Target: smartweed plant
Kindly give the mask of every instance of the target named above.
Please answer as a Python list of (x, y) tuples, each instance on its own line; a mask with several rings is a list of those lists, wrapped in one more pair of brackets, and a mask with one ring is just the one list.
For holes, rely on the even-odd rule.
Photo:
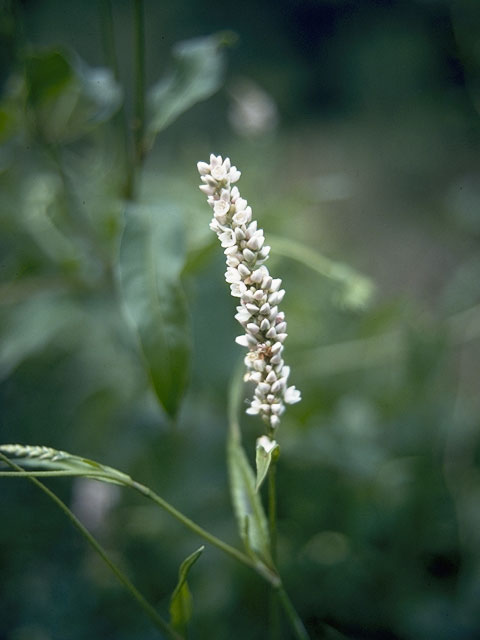
[[(70, 272), (64, 265), (82, 265), (66, 284), (72, 291), (93, 289), (98, 300), (98, 288), (111, 286), (120, 304), (138, 345), (139, 356), (161, 409), (173, 421), (177, 416), (187, 384), (191, 346), (189, 315), (181, 278), (185, 257), (177, 241), (178, 216), (165, 214), (163, 203), (144, 202), (140, 187), (144, 162), (157, 137), (188, 108), (212, 95), (222, 84), (224, 67), (223, 49), (233, 36), (221, 34), (180, 43), (175, 49), (173, 69), (148, 90), (146, 86), (143, 1), (133, 2), (135, 91), (133, 113), (128, 113), (118, 73), (110, 2), (102, 3), (104, 46), (109, 69), (90, 69), (68, 53), (58, 50), (29, 50), (22, 61), (23, 73), (12, 78), (1, 115), (21, 129), (21, 137), (13, 127), (9, 143), (14, 150), (25, 137), (43, 163), (30, 191), (20, 179), (18, 187), (19, 198), (28, 191), (29, 232), (33, 240), (67, 278)], [(285, 406), (300, 402), (300, 392), (289, 383), (290, 367), (284, 363), (284, 345), (287, 334), (286, 316), (280, 308), (285, 292), (281, 279), (272, 277), (266, 265), (270, 250), (249, 206), (235, 185), (241, 174), (228, 160), (212, 154), (208, 162), (198, 162), (203, 192), (214, 212), (210, 227), (217, 235), (226, 256), (227, 269), (225, 277), (238, 304), (235, 317), (244, 331), (235, 341), (246, 349), (244, 381), (254, 386), (246, 413), (261, 418), (266, 429), (256, 442), (256, 472), (243, 448), (239, 421), (242, 381), (232, 376), (227, 438), (227, 460), (232, 500), (243, 550), (212, 534), (147, 486), (116, 469), (83, 457), (45, 446), (6, 443), (0, 446), (1, 478), (27, 478), (46, 494), (65, 514), (145, 612), (164, 638), (184, 639), (192, 617), (191, 596), (187, 583), (188, 573), (205, 548), (201, 546), (180, 565), (178, 582), (170, 599), (168, 618), (143, 596), (92, 533), (41, 479), (69, 476), (126, 487), (141, 494), (197, 536), (253, 572), (271, 588), (271, 606), (266, 615), (272, 638), (280, 637), (279, 612), (283, 611), (292, 636), (304, 640), (309, 635), (284, 587), (277, 557), (276, 468), (280, 450), (277, 434)], [(113, 209), (120, 203), (123, 215), (109, 225), (115, 229), (107, 244), (95, 233), (78, 194), (85, 186), (71, 185), (72, 168), (66, 146), (77, 140), (93, 145), (91, 134), (107, 124), (116, 134), (119, 171)], [(307, 265), (347, 286), (350, 296), (366, 297), (370, 283), (314, 252), (307, 253)], [(275, 238), (279, 253), (305, 262), (303, 247)], [(61, 314), (48, 297), (48, 309), (55, 321), (45, 322), (45, 344), (58, 331)], [(72, 305), (68, 310), (75, 320), (76, 331), (85, 320), (85, 311)], [(264, 511), (260, 489), (264, 480), (268, 480), (268, 510)], [(26, 355), (15, 356), (15, 346), (24, 342), (12, 340), (11, 368)], [(27, 312), (25, 319), (34, 318), (34, 335), (38, 335), (38, 313)], [(69, 236), (73, 218), (81, 238)], [(100, 284), (92, 280), (98, 271)], [(94, 255), (97, 269), (91, 268)], [(28, 356), (28, 345), (21, 347)]]

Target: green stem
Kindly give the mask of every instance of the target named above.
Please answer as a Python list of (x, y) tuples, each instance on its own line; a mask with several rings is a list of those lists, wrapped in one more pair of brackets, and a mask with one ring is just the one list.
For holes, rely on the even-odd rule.
[(269, 526), (271, 553), (274, 564), (276, 564), (277, 558), (277, 532), (276, 521), (277, 517), (276, 496), (276, 459), (272, 459), (268, 473), (268, 504)]
[(280, 586), (277, 590), (278, 598), (289, 621), (295, 636), (299, 640), (309, 640), (309, 636), (301, 619), (295, 609), (283, 586)]
[[(270, 544), (270, 549), (273, 562), (275, 567), (277, 560), (277, 532), (276, 521), (277, 517), (276, 500), (276, 459), (272, 459), (268, 473), (268, 513)], [(278, 605), (279, 601), (277, 595), (276, 590), (272, 589), (270, 592), (270, 599), (269, 608), (270, 620), (269, 631), (271, 640), (277, 640), (280, 636), (280, 628), (279, 609)]]
[[(122, 474), (122, 478), (113, 478), (117, 483), (134, 489), (151, 500), (196, 534), (231, 557), (257, 572), (274, 587), (278, 587), (280, 583), (278, 575), (268, 567), (259, 561), (255, 562), (247, 555), (223, 541), (207, 531), (183, 514), (153, 491), (147, 487)], [(31, 472), (23, 470), (15, 465), (16, 473), (0, 471), (0, 477), (28, 477), (33, 480), (38, 476), (43, 477), (56, 477), (81, 476), (100, 481), (111, 481), (112, 477), (106, 473), (101, 473), (93, 471), (87, 475), (84, 471), (35, 471)], [(9, 460), (0, 452), (0, 457), (6, 461)], [(14, 463), (9, 462), (10, 466)]]
[[(134, 189), (135, 167), (133, 146), (131, 136), (125, 105), (125, 99), (123, 99), (119, 110), (114, 116), (112, 121), (118, 132), (123, 157), (125, 176), (125, 182), (122, 195), (127, 199), (132, 199)], [(102, 40), (105, 59), (108, 66), (112, 69), (116, 81), (120, 85), (120, 72), (116, 52), (115, 33), (111, 0), (103, 0), (100, 4), (100, 20), (102, 28)]]
[[(62, 500), (35, 477), (29, 474), (29, 480), (45, 493), (64, 513), (71, 522), (78, 530), (111, 570), (119, 581), (123, 585), (151, 619), (155, 626), (173, 640), (183, 640), (181, 636), (169, 626), (167, 622), (162, 619), (155, 609), (143, 596), (127, 577), (109, 557), (107, 553), (100, 543), (95, 539), (85, 527), (70, 510)], [(15, 476), (20, 474), (25, 475), (20, 467), (8, 459), (4, 454), (0, 452), (0, 458), (18, 473), (10, 475)]]
[(135, 120), (134, 124), (135, 144), (135, 164), (137, 168), (141, 167), (144, 157), (144, 140), (145, 118), (145, 40), (144, 17), (144, 7), (143, 0), (135, 0), (134, 9), (134, 18), (135, 40), (134, 48), (135, 52)]
[(273, 586), (278, 587), (280, 583), (278, 575), (262, 563), (253, 561), (249, 556), (221, 540), (198, 525), (167, 502), (149, 488), (137, 482), (132, 480), (129, 486), (150, 499), (192, 531), (214, 546), (221, 550), (226, 554), (257, 572)]

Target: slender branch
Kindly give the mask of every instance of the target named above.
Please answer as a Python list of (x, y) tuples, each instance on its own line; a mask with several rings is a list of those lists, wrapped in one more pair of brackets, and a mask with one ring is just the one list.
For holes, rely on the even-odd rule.
[[(182, 640), (182, 636), (172, 629), (168, 623), (162, 619), (153, 606), (149, 603), (128, 578), (110, 558), (104, 548), (100, 544), (77, 518), (62, 500), (35, 477), (31, 474), (28, 474), (29, 480), (45, 493), (64, 513), (71, 522), (83, 536), (128, 591), (150, 618), (155, 626), (173, 640)], [(0, 458), (13, 469), (15, 469), (16, 473), (11, 473), (12, 476), (23, 475), (27, 475), (20, 467), (11, 461), (4, 454), (0, 452)]]

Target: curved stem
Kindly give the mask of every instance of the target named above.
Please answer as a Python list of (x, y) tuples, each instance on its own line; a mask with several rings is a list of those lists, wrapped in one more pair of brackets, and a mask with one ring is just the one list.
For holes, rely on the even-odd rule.
[(27, 472), (22, 472), (22, 468), (10, 461), (4, 454), (0, 452), (0, 458), (18, 473), (11, 473), (12, 476), (20, 475), (28, 475), (29, 480), (45, 493), (64, 513), (81, 534), (98, 554), (118, 579), (142, 608), (152, 621), (157, 628), (173, 640), (182, 640), (182, 636), (172, 629), (168, 623), (159, 615), (153, 606), (149, 603), (128, 578), (110, 558), (103, 547), (77, 518), (61, 499), (35, 477)]
[(277, 574), (265, 565), (259, 561), (255, 562), (247, 555), (223, 541), (207, 531), (176, 509), (157, 494), (149, 488), (133, 480), (128, 485), (150, 499), (192, 531), (214, 546), (236, 560), (254, 570), (275, 587), (279, 586), (280, 580)]

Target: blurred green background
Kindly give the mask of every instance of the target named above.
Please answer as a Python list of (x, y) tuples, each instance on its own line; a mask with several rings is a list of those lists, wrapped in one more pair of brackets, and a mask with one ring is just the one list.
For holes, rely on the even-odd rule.
[[(119, 244), (124, 224), (125, 166), (123, 126), (135, 113), (134, 4), (125, 0), (109, 2), (34, 0), (11, 2), (1, 2), (0, 213), (0, 442), (43, 444), (92, 458), (127, 471), (219, 536), (239, 544), (230, 504), (225, 456), (228, 383), (243, 350), (235, 344), (234, 303), (223, 280), (223, 255), (208, 227), (211, 212), (198, 188), (197, 162), (213, 152), (230, 157), (243, 173), (239, 186), (272, 244), (270, 271), (284, 280), (289, 336), (285, 355), (304, 400), (287, 411), (278, 436), (282, 451), (278, 469), (279, 563), (286, 585), (312, 637), (395, 640), (473, 640), (480, 637), (480, 420), (478, 387), (480, 352), (480, 4), (474, 0), (277, 0), (145, 2), (146, 81), (150, 88), (173, 67), (171, 50), (179, 41), (231, 30), (219, 90), (184, 113), (160, 133), (144, 165), (138, 199), (156, 205), (178, 223), (184, 248), (182, 279), (188, 305), (192, 351), (188, 386), (175, 422), (159, 407), (126, 312), (118, 275)], [(0, 640), (154, 639), (158, 634), (60, 512), (26, 480), (0, 480)], [(48, 482), (101, 541), (144, 594), (165, 613), (181, 560), (201, 542), (156, 508), (124, 490), (86, 480)], [(267, 638), (268, 588), (255, 576), (208, 546), (190, 576), (194, 608), (190, 638)], [(263, 425), (242, 417), (246, 449), (251, 457)]]

